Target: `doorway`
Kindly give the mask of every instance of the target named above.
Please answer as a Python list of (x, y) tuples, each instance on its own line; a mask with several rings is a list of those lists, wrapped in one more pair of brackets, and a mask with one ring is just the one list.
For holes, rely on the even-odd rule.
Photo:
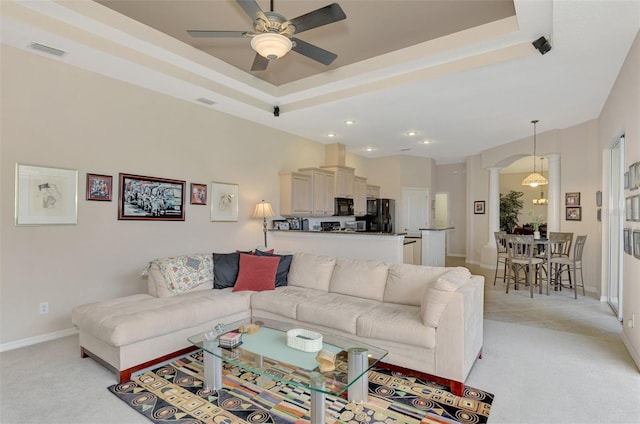
[(609, 243), (610, 251), (608, 259), (609, 263), (609, 278), (607, 299), (609, 304), (614, 311), (619, 321), (622, 321), (622, 292), (623, 270), (623, 236), (622, 238), (625, 215), (624, 189), (624, 135), (611, 147), (610, 156), (610, 184), (609, 219)]
[(402, 187), (402, 225), (404, 229), (410, 236), (420, 236), (419, 228), (425, 228), (429, 226), (429, 189), (419, 188)]
[[(434, 228), (442, 228), (449, 227), (449, 204), (448, 193), (436, 193), (435, 197)], [(449, 250), (449, 231), (444, 231), (445, 235), (445, 252), (448, 256)]]

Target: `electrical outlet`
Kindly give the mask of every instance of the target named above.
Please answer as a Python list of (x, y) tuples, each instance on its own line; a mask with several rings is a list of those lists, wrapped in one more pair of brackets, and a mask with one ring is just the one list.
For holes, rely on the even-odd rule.
[(43, 302), (39, 304), (39, 313), (42, 314), (48, 314), (49, 312), (49, 306), (48, 302)]

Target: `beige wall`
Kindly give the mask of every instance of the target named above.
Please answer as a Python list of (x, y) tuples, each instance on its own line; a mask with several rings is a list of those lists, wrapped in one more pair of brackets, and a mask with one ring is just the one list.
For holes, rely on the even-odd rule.
[[(608, 242), (606, 222), (609, 216), (609, 191), (607, 190), (609, 169), (607, 153), (614, 142), (621, 134), (625, 134), (625, 167), (640, 160), (640, 33), (635, 40), (599, 118), (598, 136), (602, 171), (601, 177), (603, 190), (603, 206), (604, 235), (602, 239), (603, 251), (608, 252)], [(623, 325), (623, 340), (640, 368), (640, 260), (626, 254), (623, 257), (623, 273), (624, 277), (622, 310), (625, 322), (635, 315), (635, 328)], [(625, 227), (640, 231), (640, 222), (625, 222)], [(603, 293), (607, 284), (608, 269), (604, 268), (602, 274)], [(625, 190), (625, 196), (640, 194), (637, 190), (633, 191)]]

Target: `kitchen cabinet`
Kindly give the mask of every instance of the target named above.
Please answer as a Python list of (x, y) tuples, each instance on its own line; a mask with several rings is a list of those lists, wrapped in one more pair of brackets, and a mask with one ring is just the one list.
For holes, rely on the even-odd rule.
[(354, 186), (355, 168), (337, 165), (335, 166), (321, 166), (322, 169), (328, 170), (334, 172), (335, 178), (335, 197), (343, 197), (354, 198)]
[(298, 171), (311, 177), (312, 201), (312, 216), (332, 216), (334, 213), (335, 181), (334, 172), (319, 168), (301, 168)]
[(364, 216), (367, 211), (367, 189), (366, 178), (362, 177), (354, 176), (354, 212), (355, 216)]
[(367, 199), (375, 199), (380, 198), (380, 186), (372, 185), (367, 185)]
[(282, 172), (279, 174), (280, 182), (280, 216), (312, 216), (312, 179), (310, 175), (299, 172)]

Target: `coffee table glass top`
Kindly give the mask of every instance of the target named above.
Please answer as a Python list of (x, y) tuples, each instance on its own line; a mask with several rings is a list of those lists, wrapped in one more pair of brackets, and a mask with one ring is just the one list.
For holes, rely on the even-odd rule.
[[(210, 341), (205, 338), (205, 332), (188, 338), (191, 343), (226, 362), (245, 370), (291, 385), (339, 396), (372, 367), (388, 354), (386, 350), (356, 340), (313, 329), (309, 329), (323, 335), (323, 349), (336, 354), (335, 371), (320, 371), (319, 363), (316, 359), (318, 352), (306, 352), (287, 346), (287, 331), (296, 328), (304, 328), (303, 325), (258, 318), (252, 318), (235, 322), (224, 326), (224, 332), (235, 331), (241, 326), (251, 323), (261, 324), (261, 328), (253, 334), (242, 333), (242, 344), (234, 349), (218, 348), (217, 340)], [(367, 352), (367, 365), (356, 372), (349, 373), (348, 353), (349, 349), (361, 349)], [(316, 376), (320, 373), (324, 379), (324, 388), (319, 390), (317, 382), (311, 379), (312, 372)]]

